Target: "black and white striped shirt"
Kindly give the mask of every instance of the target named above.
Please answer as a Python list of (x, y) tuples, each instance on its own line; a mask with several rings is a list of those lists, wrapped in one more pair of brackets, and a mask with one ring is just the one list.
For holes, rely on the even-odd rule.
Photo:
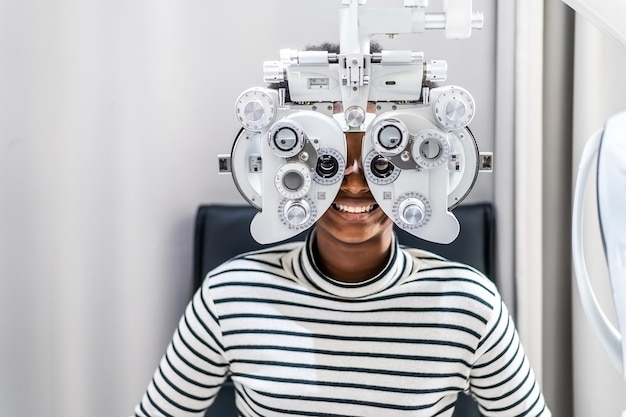
[(168, 348), (141, 402), (135, 409), (136, 416), (203, 416), (226, 377), (231, 376), (237, 392), (236, 403), (241, 416), (332, 416), (336, 417), (451, 416), (458, 393), (464, 391), (471, 393), (485, 416), (551, 416), (519, 341), (514, 325), (494, 285), (477, 271), (465, 265), (444, 260), (428, 252), (394, 246), (388, 265), (378, 276), (359, 284), (346, 284), (325, 277), (315, 265), (309, 243), (289, 243), (267, 250), (245, 254), (211, 271), (187, 308)]

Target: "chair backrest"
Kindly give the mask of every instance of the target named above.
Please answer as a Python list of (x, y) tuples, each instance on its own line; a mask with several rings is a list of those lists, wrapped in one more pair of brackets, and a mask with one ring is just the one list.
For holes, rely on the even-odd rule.
[[(207, 273), (212, 269), (227, 260), (241, 253), (265, 247), (252, 239), (249, 230), (250, 222), (256, 211), (252, 206), (215, 205), (203, 205), (198, 208), (196, 217), (194, 241), (194, 266), (193, 270), (194, 288), (198, 288)], [(453, 210), (459, 220), (461, 228), (460, 233), (456, 240), (450, 244), (444, 245), (425, 241), (396, 228), (396, 233), (401, 244), (431, 251), (452, 260), (463, 262), (476, 268), (495, 281), (495, 258), (494, 254), (495, 226), (494, 208), (491, 203), (478, 203), (459, 206)], [(207, 412), (206, 417), (237, 417), (237, 412), (234, 405), (234, 390), (232, 384), (228, 383), (221, 390), (215, 402)], [(480, 417), (476, 404), (467, 396), (459, 395), (454, 416), (473, 417)], [(289, 240), (303, 240), (308, 232), (304, 232)]]

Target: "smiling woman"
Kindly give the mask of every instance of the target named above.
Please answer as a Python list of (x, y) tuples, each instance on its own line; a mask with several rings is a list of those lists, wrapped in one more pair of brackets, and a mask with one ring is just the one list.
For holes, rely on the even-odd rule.
[[(239, 255), (210, 271), (190, 302), (144, 396), (134, 411), (137, 417), (199, 415), (211, 404), (228, 376), (235, 386), (237, 411), (242, 416), (323, 416), (451, 417), (460, 392), (472, 394), (484, 414), (494, 417), (551, 417), (506, 306), (494, 284), (476, 269), (423, 250), (400, 246), (393, 229), (394, 223), (385, 210), (389, 202), (407, 205), (397, 217), (406, 219), (409, 232), (423, 226), (418, 220), (410, 224), (409, 217), (418, 216), (409, 205), (420, 200), (420, 190), (430, 194), (432, 205), (438, 204), (440, 220), (435, 228), (458, 233), (458, 223), (448, 208), (448, 183), (457, 166), (444, 164), (451, 147), (448, 137), (452, 124), (462, 130), (473, 116), (473, 103), (461, 88), (431, 89), (433, 103), (428, 103), (423, 92), (422, 66), (416, 66), (410, 99), (380, 100), (374, 110), (369, 96), (347, 99), (351, 92), (359, 91), (358, 80), (352, 80), (351, 88), (342, 90), (341, 98), (347, 105), (342, 109), (334, 92), (311, 105), (305, 93), (291, 88), (291, 97), (305, 108), (290, 110), (284, 82), (272, 89), (252, 88), (240, 95), (235, 108), (243, 128), (235, 141), (248, 151), (253, 138), (257, 138), (263, 151), (237, 155), (237, 178), (259, 174), (245, 163), (263, 157), (263, 188), (247, 194), (260, 211), (253, 219), (250, 231), (257, 241), (281, 227), (290, 234), (279, 241), (311, 227), (305, 242), (286, 243)], [(379, 183), (395, 176), (386, 157), (404, 165), (402, 186), (387, 188), (396, 198), (375, 197), (372, 191)], [(304, 54), (302, 58), (335, 67), (336, 46), (324, 44), (321, 54)], [(367, 116), (379, 110), (389, 106), (391, 116), (372, 123), (375, 139), (364, 141)], [(370, 53), (340, 56), (355, 75), (360, 64), (375, 65)], [(320, 179), (332, 172), (338, 190), (328, 188), (307, 194), (315, 184), (312, 172)], [(323, 157), (316, 161), (318, 149), (334, 148), (346, 165), (335, 171), (331, 153), (319, 152)], [(422, 124), (408, 118), (422, 111), (430, 117)], [(408, 124), (400, 115), (421, 128), (410, 138)], [(302, 91), (326, 86), (317, 78)], [(320, 206), (319, 219), (313, 217), (312, 200)], [(382, 176), (369, 183), (369, 168)], [(462, 136), (464, 143), (475, 142), (469, 133)], [(413, 108), (398, 111), (399, 101)], [(462, 154), (476, 157), (477, 148)], [(340, 122), (332, 116), (342, 111)]]
[[(291, 1), (234, 2), (153, 0), (148, 4), (143, 0), (97, 0), (86, 2), (33, 0), (24, 2), (3, 2), (0, 30), (0, 108), (0, 334), (0, 402), (5, 416), (104, 417), (125, 415), (136, 404), (189, 298), (194, 209), (201, 203), (244, 203), (229, 177), (218, 176), (214, 154), (230, 152), (236, 121), (232, 109), (234, 100), (244, 88), (260, 83), (260, 64), (280, 49), (339, 38), (336, 10), (341, 0)], [(488, 28), (466, 43), (447, 42), (438, 34), (424, 36), (425, 42), (381, 39), (407, 49), (424, 46), (435, 55), (462, 63), (471, 62), (477, 69), (449, 74), (456, 84), (473, 85), (484, 108), (492, 108), (495, 34)], [(477, 128), (486, 149), (491, 149), (493, 120), (487, 116)], [(472, 198), (491, 201), (490, 180), (486, 178)], [(390, 0), (368, 0), (372, 6), (387, 6)], [(485, 8), (490, 14), (496, 8), (486, 1)]]
[[(227, 376), (234, 382), (237, 409), (240, 416), (326, 415), (331, 416), (452, 416), (458, 395), (466, 391), (475, 398), (483, 412), (495, 417), (531, 416), (551, 417), (507, 309), (493, 283), (472, 267), (444, 259), (432, 253), (400, 246), (393, 230), (393, 222), (377, 204), (366, 181), (362, 159), (363, 132), (349, 131), (345, 133), (347, 148), (347, 162), (336, 198), (313, 227), (305, 242), (288, 243), (238, 256), (209, 272), (187, 309), (135, 415), (141, 417), (197, 415), (212, 404)], [(289, 169), (284, 168), (283, 183), (292, 185), (296, 193), (303, 183), (289, 180)]]

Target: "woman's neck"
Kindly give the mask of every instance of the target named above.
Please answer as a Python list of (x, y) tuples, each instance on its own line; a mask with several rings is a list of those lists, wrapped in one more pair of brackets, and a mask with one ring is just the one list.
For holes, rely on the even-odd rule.
[(334, 238), (330, 239), (323, 234), (327, 232), (315, 230), (313, 237), (313, 250), (318, 268), (327, 276), (338, 281), (355, 283), (365, 281), (375, 276), (383, 270), (388, 262), (393, 241), (393, 233), (387, 233), (364, 242), (356, 243), (348, 243), (339, 241)]

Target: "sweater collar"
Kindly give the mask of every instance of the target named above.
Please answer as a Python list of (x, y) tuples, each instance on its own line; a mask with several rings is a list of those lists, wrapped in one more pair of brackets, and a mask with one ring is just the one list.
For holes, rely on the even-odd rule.
[(405, 253), (399, 247), (396, 236), (393, 237), (390, 254), (386, 265), (381, 272), (368, 280), (356, 283), (348, 283), (336, 280), (325, 275), (317, 265), (313, 248), (315, 233), (311, 232), (308, 236), (304, 246), (301, 249), (298, 259), (300, 268), (298, 268), (303, 275), (301, 278), (305, 279), (311, 285), (322, 292), (343, 298), (364, 298), (380, 292), (394, 285), (404, 274), (410, 262)]

